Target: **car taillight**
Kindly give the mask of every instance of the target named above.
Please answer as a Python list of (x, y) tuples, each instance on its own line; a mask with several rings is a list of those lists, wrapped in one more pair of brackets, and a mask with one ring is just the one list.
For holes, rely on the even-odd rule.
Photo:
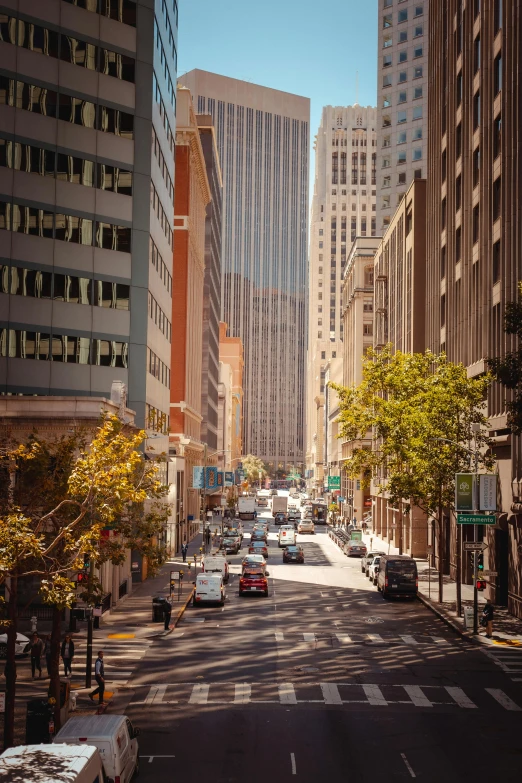
[(116, 783), (120, 783), (121, 779), (121, 778), (118, 774), (116, 777), (115, 775), (114, 782)]
[(418, 588), (418, 578), (416, 578), (416, 588)]
[(388, 587), (388, 579), (386, 576), (385, 581), (385, 586)]

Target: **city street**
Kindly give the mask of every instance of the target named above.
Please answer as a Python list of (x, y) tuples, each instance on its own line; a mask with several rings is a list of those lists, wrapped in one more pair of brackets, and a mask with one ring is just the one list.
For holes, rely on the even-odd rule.
[(328, 537), (325, 527), (318, 527), (316, 535), (297, 536), (305, 551), (305, 565), (283, 565), (274, 525), (270, 530), (270, 597), (238, 596), (239, 566), (252, 524), (248, 523), (241, 553), (234, 558), (225, 607), (188, 608), (178, 628), (166, 638), (153, 641), (125, 686), (129, 701), (125, 712), (141, 730), (140, 747), (142, 761), (140, 777), (143, 781), (193, 779), (208, 775), (218, 782), (315, 779), (372, 781), (385, 775), (387, 780), (470, 781), (480, 751), (480, 778), (515, 782), (522, 775), (522, 690), (482, 650), (461, 639), (418, 602), (384, 600), (362, 573), (359, 558), (347, 559)]

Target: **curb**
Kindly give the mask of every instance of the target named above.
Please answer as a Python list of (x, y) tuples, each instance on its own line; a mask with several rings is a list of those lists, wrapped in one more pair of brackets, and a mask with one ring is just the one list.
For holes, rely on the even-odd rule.
[(193, 587), (190, 592), (185, 602), (179, 610), (175, 619), (173, 623), (173, 628), (176, 628), (183, 615), (189, 604), (193, 596), (195, 588)]
[(429, 609), (435, 614), (447, 625), (455, 632), (471, 644), (483, 646), (475, 637), (471, 636), (463, 629), (461, 625), (448, 616), (441, 610), (437, 608), (435, 604), (428, 599), (424, 597), (421, 593), (417, 593), (418, 599)]

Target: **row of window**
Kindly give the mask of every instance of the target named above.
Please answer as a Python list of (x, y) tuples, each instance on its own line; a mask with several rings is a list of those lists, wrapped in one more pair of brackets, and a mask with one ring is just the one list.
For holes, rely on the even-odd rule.
[[(411, 120), (415, 120), (422, 119), (423, 115), (423, 105), (413, 106), (411, 113)], [(402, 124), (408, 122), (408, 110), (401, 110), (396, 113), (396, 124)], [(383, 114), (382, 121), (382, 127), (390, 127), (392, 124), (392, 114)]]
[(155, 72), (153, 75), (153, 96), (159, 108), (159, 112), (167, 137), (167, 141), (173, 156), (175, 151), (175, 138), (170, 125), (162, 96), (161, 91)]
[[(408, 9), (406, 8), (398, 11), (397, 18), (397, 23), (400, 24), (408, 21)], [(385, 14), (383, 17), (383, 23), (382, 25), (384, 29), (388, 28), (393, 26), (393, 14)], [(423, 15), (423, 4), (413, 6), (413, 17), (416, 18)], [(391, 6), (391, 2), (387, 4), (385, 1), (384, 7)]]
[(169, 342), (171, 342), (172, 334), (172, 328), (171, 323), (156, 300), (149, 291), (148, 298), (148, 306), (149, 316), (154, 322), (165, 336)]
[[(407, 163), (407, 155), (406, 151), (398, 151), (396, 161), (399, 165)], [(422, 153), (422, 148), (414, 148), (412, 151), (412, 155), (411, 160), (416, 161), (421, 160), (423, 156)], [(387, 156), (382, 158), (382, 168), (387, 168), (391, 166), (391, 157)]]
[(156, 19), (154, 21), (154, 27), (156, 47), (159, 53), (160, 64), (163, 70), (163, 74), (167, 85), (168, 96), (175, 113), (176, 101), (175, 87), (170, 74), (170, 70), (168, 66), (167, 58), (163, 44), (159, 28)]
[[(421, 140), (423, 137), (423, 129), (421, 125), (412, 129), (411, 135), (411, 139), (414, 141)], [(408, 142), (408, 131), (399, 131), (396, 136), (396, 144), (399, 145), (404, 144)], [(382, 144), (383, 148), (386, 148), (392, 146), (392, 139), (391, 135), (384, 135)]]
[(6, 105), (80, 125), (130, 139), (134, 139), (134, 116), (126, 112), (100, 105), (49, 89), (37, 86), (0, 75), (0, 105)]
[(101, 73), (109, 75), (118, 79), (135, 83), (135, 59), (131, 57), (56, 31), (0, 13), (0, 40), (27, 49)]
[[(408, 42), (408, 30), (403, 30), (399, 32), (397, 39), (397, 43), (401, 44)], [(412, 34), (412, 38), (417, 38), (423, 35), (423, 24), (413, 26)], [(392, 46), (394, 42), (392, 35), (383, 35), (383, 48), (388, 48)]]
[(18, 143), (0, 137), (0, 166), (51, 177), (61, 180), (131, 196), (133, 176), (132, 172), (107, 164), (97, 163), (91, 160), (56, 152), (33, 145)]
[[(414, 46), (412, 54), (412, 59), (423, 57), (423, 44), (419, 44)], [(398, 63), (408, 62), (408, 51), (409, 50), (405, 49), (398, 52)], [(390, 67), (393, 63), (393, 54), (387, 54), (383, 56), (383, 68)]]
[(151, 349), (147, 349), (148, 353), (148, 372), (165, 386), (170, 389), (170, 370)]
[(158, 137), (154, 128), (152, 125), (152, 150), (156, 158), (164, 181), (167, 188), (170, 200), (173, 202), (174, 196), (174, 186), (169, 173), (169, 168), (162, 151)]
[(146, 404), (146, 429), (165, 434), (169, 433), (169, 416), (155, 407), (147, 403)]
[(131, 249), (131, 228), (62, 213), (55, 213), (48, 210), (35, 208), (4, 201), (0, 201), (0, 230), (6, 230), (59, 240), (78, 244), (87, 245), (130, 253)]
[(136, 28), (136, 0), (65, 0), (65, 2), (123, 23)]
[[(407, 184), (407, 176), (406, 172), (402, 171), (397, 174), (397, 178), (396, 182), (398, 186), (405, 185)], [(383, 177), (382, 185), (383, 189), (386, 188), (391, 187), (391, 174)], [(420, 178), (422, 174), (422, 170), (416, 170), (414, 173), (414, 178)]]
[(128, 368), (128, 343), (124, 342), (96, 339), (58, 334), (3, 328), (0, 332), (0, 357), (30, 359), (101, 366)]
[[(176, 73), (177, 71), (177, 53), (174, 34), (171, 25), (167, 7), (167, 0), (162, 0), (162, 12), (164, 25), (167, 33), (168, 43), (171, 49), (172, 59), (173, 57)], [(176, 23), (177, 27), (177, 2), (174, 0), (174, 8)]]
[(150, 192), (150, 196), (152, 208), (156, 215), (170, 247), (172, 247), (173, 231), (168, 219), (167, 215), (161, 203), (161, 201), (154, 185), (151, 180)]
[[(414, 88), (412, 93), (410, 97), (413, 101), (419, 99), (423, 97), (423, 86), (421, 85)], [(407, 103), (408, 99), (408, 90), (402, 90), (397, 93), (397, 104)], [(392, 96), (388, 94), (383, 95), (382, 104), (383, 108), (389, 108), (392, 104)]]
[(151, 263), (155, 268), (167, 290), (172, 298), (172, 277), (167, 266), (164, 261), (159, 251), (151, 237), (149, 237), (149, 259)]
[(90, 305), (114, 309), (129, 310), (130, 285), (81, 277), (49, 271), (35, 270), (14, 266), (0, 265), (0, 293), (44, 299), (50, 299), (72, 303)]

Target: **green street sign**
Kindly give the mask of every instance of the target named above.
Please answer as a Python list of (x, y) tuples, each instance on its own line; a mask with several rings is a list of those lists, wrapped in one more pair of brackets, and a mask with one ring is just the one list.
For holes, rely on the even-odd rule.
[(455, 476), (455, 507), (457, 511), (471, 511), (475, 508), (473, 495), (474, 485), (474, 475), (470, 473), (457, 473)]
[(332, 489), (336, 490), (341, 488), (341, 477), (339, 476), (328, 476), (328, 490)]
[(474, 514), (465, 514), (457, 513), (457, 524), (492, 525), (496, 524), (496, 518), (494, 515)]

